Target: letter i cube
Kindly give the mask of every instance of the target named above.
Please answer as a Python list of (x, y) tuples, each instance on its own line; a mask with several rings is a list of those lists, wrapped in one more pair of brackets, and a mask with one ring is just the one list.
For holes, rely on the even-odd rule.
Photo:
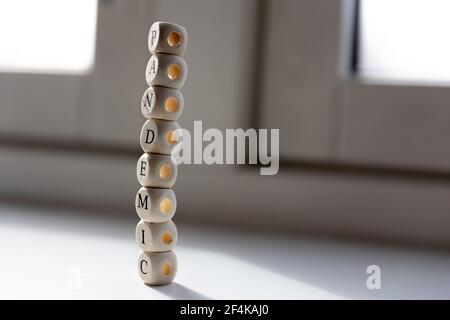
[(148, 40), (148, 47), (151, 54), (145, 73), (146, 81), (149, 87), (144, 93), (141, 102), (141, 109), (143, 116), (147, 119), (142, 128), (140, 135), (140, 145), (144, 152), (138, 161), (136, 171), (138, 180), (142, 187), (138, 192), (135, 199), (136, 211), (141, 220), (136, 227), (136, 241), (142, 251), (138, 259), (138, 272), (143, 282), (152, 285), (162, 285), (172, 283), (177, 271), (177, 260), (173, 249), (177, 242), (177, 230), (175, 224), (171, 220), (175, 213), (177, 205), (175, 194), (171, 189), (177, 178), (177, 167), (171, 156), (172, 152), (180, 141), (180, 127), (176, 121), (180, 116), (184, 107), (184, 98), (179, 90), (183, 85), (187, 76), (187, 66), (182, 56), (187, 46), (187, 33), (184, 27), (175, 24), (163, 22), (155, 22), (150, 28)]

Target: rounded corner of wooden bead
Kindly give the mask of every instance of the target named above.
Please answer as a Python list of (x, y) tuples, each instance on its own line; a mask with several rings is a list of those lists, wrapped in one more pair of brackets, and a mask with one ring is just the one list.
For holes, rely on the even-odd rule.
[(138, 258), (138, 270), (141, 280), (145, 283), (149, 285), (163, 285), (170, 284), (174, 279), (177, 273), (177, 268), (178, 262), (175, 254), (173, 251), (165, 252), (148, 252), (142, 251)]
[(175, 121), (170, 121), (162, 119), (150, 118), (143, 124), (140, 134), (140, 143), (141, 147), (144, 152), (166, 155), (171, 155), (173, 151), (181, 141), (180, 125)]
[(140, 220), (136, 227), (135, 234), (136, 241), (139, 246), (143, 251), (152, 252), (166, 252), (170, 251), (174, 249), (177, 243), (178, 239), (178, 234), (176, 226), (172, 220), (165, 222), (151, 222)]
[(150, 58), (147, 64), (145, 73), (146, 81), (149, 86), (159, 86), (176, 89), (182, 88), (187, 78), (188, 68), (186, 62), (182, 57), (164, 53), (155, 53)]
[(170, 155), (162, 155), (158, 154), (144, 153), (139, 159), (137, 165), (136, 172), (138, 181), (141, 185), (146, 187), (167, 188), (171, 188), (175, 184), (177, 177), (177, 166), (175, 162)]
[(177, 202), (175, 194), (172, 189), (156, 188), (141, 187), (138, 191), (135, 198), (135, 206), (137, 214), (142, 220), (150, 222), (159, 223), (167, 222), (172, 219), (175, 214), (177, 207)]
[(148, 40), (148, 46), (150, 53), (154, 54), (157, 53), (165, 53), (180, 56), (182, 56), (185, 52), (187, 45), (188, 38), (186, 29), (182, 26), (177, 24), (166, 22), (159, 22), (159, 21), (152, 24), (149, 31)]
[(173, 121), (177, 121), (184, 109), (184, 97), (180, 90), (176, 89), (158, 86), (150, 86), (144, 93), (141, 102), (141, 113), (146, 119), (152, 118)]

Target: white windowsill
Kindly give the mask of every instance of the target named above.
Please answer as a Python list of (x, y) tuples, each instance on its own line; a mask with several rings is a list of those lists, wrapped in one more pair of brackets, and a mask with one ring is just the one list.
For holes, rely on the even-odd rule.
[[(68, 299), (207, 299), (300, 299), (411, 298), (450, 298), (450, 255), (387, 247), (381, 247), (303, 238), (285, 238), (273, 235), (248, 234), (244, 231), (238, 232), (179, 225), (179, 244), (176, 250), (179, 261), (179, 270), (175, 284), (154, 288), (143, 285), (137, 275), (136, 263), (138, 249), (134, 241), (134, 226), (132, 220), (127, 221), (101, 220), (95, 213), (87, 214), (68, 210), (37, 208), (20, 208), (8, 204), (0, 207), (0, 249), (2, 253), (2, 263), (0, 267), (0, 298), (47, 299), (51, 298)], [(367, 290), (366, 285), (366, 267), (371, 264), (379, 264), (382, 269), (382, 290)], [(80, 282), (71, 282), (78, 271), (82, 274)]]

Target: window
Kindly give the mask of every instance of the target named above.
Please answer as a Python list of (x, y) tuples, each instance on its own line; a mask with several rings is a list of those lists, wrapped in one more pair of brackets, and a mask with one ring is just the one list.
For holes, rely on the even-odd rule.
[(450, 82), (450, 0), (360, 0), (359, 22), (360, 26), (357, 69), (359, 74), (363, 78), (382, 80), (389, 80), (405, 82)]
[(84, 74), (88, 72), (92, 66), (94, 61), (97, 8), (97, 0), (92, 0), (0, 0), (0, 72)]

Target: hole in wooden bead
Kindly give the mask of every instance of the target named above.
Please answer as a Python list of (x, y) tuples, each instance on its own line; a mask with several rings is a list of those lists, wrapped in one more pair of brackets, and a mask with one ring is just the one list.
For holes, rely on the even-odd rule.
[(159, 170), (159, 172), (160, 178), (165, 179), (169, 178), (171, 174), (171, 171), (170, 166), (166, 165), (162, 165)]
[(181, 73), (181, 71), (180, 67), (176, 64), (170, 64), (167, 70), (167, 74), (170, 80), (175, 80), (179, 78)]
[(172, 267), (170, 263), (164, 263), (161, 268), (161, 274), (165, 276), (169, 276), (170, 275), (172, 271)]
[(171, 112), (172, 113), (177, 111), (178, 109), (178, 100), (174, 97), (169, 97), (165, 102), (165, 108), (167, 112)]
[(176, 135), (172, 132), (174, 131), (170, 131), (168, 132), (167, 133), (165, 139), (167, 144), (175, 144), (177, 141)]
[(170, 199), (166, 198), (160, 202), (160, 211), (164, 214), (169, 214), (171, 212), (172, 208), (172, 201)]
[(171, 244), (173, 240), (172, 235), (170, 232), (164, 232), (161, 237), (161, 242), (164, 244), (169, 245)]
[(171, 32), (170, 32), (167, 38), (167, 43), (172, 47), (179, 46), (182, 40), (182, 37), (180, 33), (178, 32), (173, 31)]

